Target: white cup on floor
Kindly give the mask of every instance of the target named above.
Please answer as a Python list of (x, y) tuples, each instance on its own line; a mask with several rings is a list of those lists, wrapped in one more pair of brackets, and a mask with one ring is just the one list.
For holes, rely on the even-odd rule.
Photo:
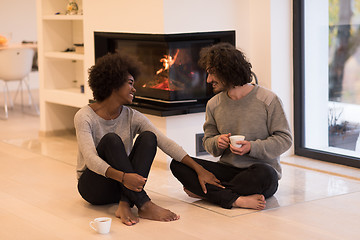
[(108, 217), (99, 217), (101, 218), (96, 218), (92, 221), (90, 223), (90, 227), (94, 229), (97, 232), (101, 234), (105, 234), (109, 233), (111, 225), (112, 219)]
[(241, 144), (237, 144), (238, 141), (242, 141), (245, 140), (245, 136), (241, 135), (232, 135), (234, 136), (230, 136), (230, 141), (232, 146), (233, 145), (235, 147), (239, 148), (243, 145)]

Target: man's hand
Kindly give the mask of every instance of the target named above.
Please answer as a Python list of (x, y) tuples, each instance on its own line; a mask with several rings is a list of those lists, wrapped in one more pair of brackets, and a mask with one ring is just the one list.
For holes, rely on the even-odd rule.
[(245, 140), (243, 141), (239, 141), (236, 143), (241, 144), (243, 145), (239, 148), (235, 147), (234, 146), (230, 144), (230, 149), (232, 153), (239, 155), (243, 155), (249, 153), (251, 149), (251, 143), (249, 141), (245, 141)]
[(224, 149), (228, 148), (230, 144), (230, 140), (229, 138), (231, 135), (231, 133), (227, 133), (229, 134), (223, 134), (219, 136), (217, 142), (218, 140), (218, 148), (223, 149)]
[(207, 193), (206, 184), (211, 184), (221, 188), (225, 188), (226, 187), (222, 186), (220, 180), (218, 180), (215, 176), (215, 175), (203, 168), (202, 170), (198, 172), (198, 176), (199, 182), (203, 191), (205, 194)]

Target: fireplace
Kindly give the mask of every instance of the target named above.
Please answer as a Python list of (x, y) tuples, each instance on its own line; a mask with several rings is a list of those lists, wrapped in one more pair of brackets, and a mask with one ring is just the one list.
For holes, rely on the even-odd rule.
[(228, 42), (235, 45), (235, 31), (222, 31), (218, 32), (187, 33), (181, 34), (153, 34), (94, 32), (95, 52), (95, 60), (109, 52), (115, 52), (120, 51), (136, 57), (143, 64), (143, 72), (135, 81), (136, 95), (132, 107), (145, 113), (164, 116), (200, 112), (204, 112), (207, 101), (213, 96), (211, 85), (206, 83), (206, 71), (200, 68), (197, 64), (201, 48), (220, 42)]

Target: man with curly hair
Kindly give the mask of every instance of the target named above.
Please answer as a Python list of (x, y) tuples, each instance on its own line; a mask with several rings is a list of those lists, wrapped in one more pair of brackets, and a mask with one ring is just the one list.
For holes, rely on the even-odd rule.
[[(247, 61), (243, 53), (230, 44), (226, 43), (220, 43), (203, 49), (200, 53), (199, 65), (207, 71), (208, 75), (207, 82), (212, 85), (215, 96), (208, 101), (206, 109), (206, 119), (203, 127), (204, 131), (203, 144), (207, 152), (216, 157), (220, 156), (220, 160), (216, 162), (193, 158), (191, 163), (172, 161), (171, 169), (175, 177), (183, 184), (185, 192), (190, 196), (204, 199), (228, 209), (235, 207), (263, 210), (266, 206), (266, 199), (274, 195), (278, 187), (278, 181), (281, 177), (280, 155), (290, 148), (292, 141), (292, 135), (280, 100), (273, 92), (255, 84), (251, 84), (252, 80), (251, 64)], [(229, 139), (231, 135), (244, 135), (246, 140), (236, 142), (243, 145), (239, 148), (232, 145)], [(211, 184), (203, 177), (212, 175), (218, 185)], [(202, 173), (208, 171), (207, 175)]]

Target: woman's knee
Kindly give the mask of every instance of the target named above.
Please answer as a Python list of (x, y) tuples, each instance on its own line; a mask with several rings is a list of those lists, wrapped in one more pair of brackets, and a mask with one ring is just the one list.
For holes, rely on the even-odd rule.
[(100, 143), (113, 144), (122, 143), (122, 140), (120, 136), (113, 132), (112, 132), (105, 134), (100, 141), (99, 145)]
[(106, 154), (109, 150), (110, 149), (124, 149), (124, 145), (122, 139), (115, 133), (106, 133), (102, 138), (96, 148), (98, 153), (100, 157), (105, 158)]
[(157, 147), (157, 138), (155, 134), (153, 132), (149, 131), (144, 131), (146, 132), (143, 132), (138, 136), (136, 141), (140, 141), (142, 145), (145, 144), (150, 147)]
[(157, 138), (155, 134), (153, 132), (149, 131), (144, 131), (146, 132), (141, 132), (143, 133), (139, 134), (139, 137), (143, 138), (150, 141), (154, 141), (157, 142)]

